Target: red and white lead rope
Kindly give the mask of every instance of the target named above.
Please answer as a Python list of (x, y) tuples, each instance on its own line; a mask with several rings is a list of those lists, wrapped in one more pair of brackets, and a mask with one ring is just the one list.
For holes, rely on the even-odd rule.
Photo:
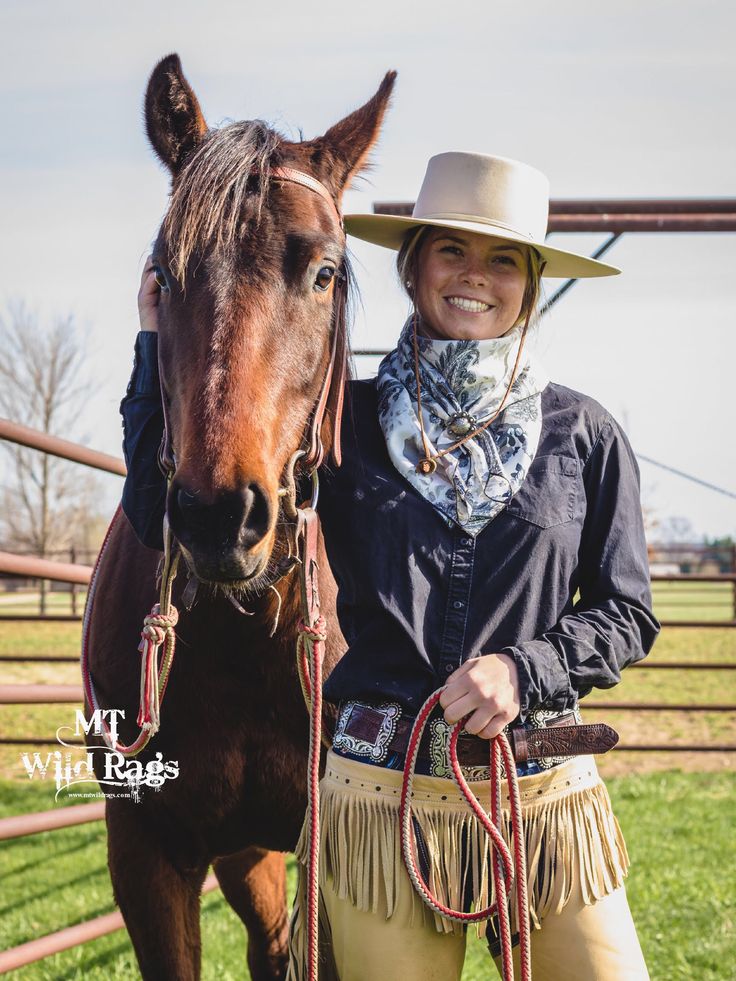
[[(530, 931), (527, 891), (526, 859), (519, 791), (514, 758), (505, 734), (501, 733), (490, 742), (491, 808), (490, 818), (464, 779), (457, 755), (457, 741), (468, 716), (451, 727), (448, 754), (453, 776), (460, 791), (486, 833), (490, 837), (495, 895), (495, 902), (483, 909), (472, 912), (454, 910), (440, 902), (431, 891), (422, 874), (417, 859), (411, 805), (413, 779), (422, 735), (432, 711), (439, 702), (443, 689), (438, 689), (425, 702), (417, 716), (411, 734), (405, 762), (400, 807), (400, 819), (402, 854), (407, 871), (416, 891), (428, 907), (443, 917), (456, 921), (469, 923), (488, 919), (495, 913), (498, 917), (504, 981), (514, 981), (513, 952), (508, 905), (508, 892), (515, 877), (519, 935), (521, 980), (531, 980)], [(513, 843), (513, 859), (501, 832), (501, 816), (502, 758), (506, 770), (511, 814), (511, 828)]]
[[(503, 981), (514, 981), (513, 952), (508, 905), (508, 893), (515, 878), (520, 955), (521, 981), (531, 981), (531, 959), (526, 860), (520, 797), (513, 754), (503, 732), (490, 742), (491, 786), (491, 812), (490, 817), (473, 794), (462, 773), (457, 754), (457, 742), (466, 718), (455, 724), (451, 730), (448, 752), (454, 779), (465, 799), (491, 840), (492, 864), (496, 902), (483, 909), (473, 912), (456, 911), (444, 905), (433, 895), (418, 866), (411, 810), (412, 783), (422, 734), (432, 711), (438, 703), (443, 689), (439, 689), (427, 699), (415, 720), (405, 761), (400, 808), (402, 856), (411, 881), (421, 898), (433, 911), (446, 918), (462, 922), (479, 922), (498, 914), (501, 945)], [(319, 948), (318, 937), (320, 829), (319, 822), (319, 751), (322, 738), (321, 709), (322, 664), (326, 634), (326, 621), (320, 615), (313, 628), (300, 621), (297, 645), (297, 658), (301, 683), (310, 717), (310, 740), (308, 774), (308, 807), (309, 841), (307, 864), (307, 980), (317, 981)], [(510, 802), (513, 857), (501, 833), (502, 758), (506, 770)]]
[(307, 871), (307, 975), (310, 981), (317, 981), (318, 975), (319, 942), (318, 931), (319, 905), (319, 865), (320, 843), (319, 773), (322, 738), (322, 669), (326, 636), (326, 620), (321, 614), (311, 626), (302, 619), (298, 625), (297, 660), (302, 688), (309, 713), (310, 728), (308, 774), (308, 801), (309, 845)]
[[(171, 593), (178, 562), (178, 553), (172, 555), (170, 534), (166, 525), (164, 531), (166, 545), (162, 573), (160, 599), (145, 618), (138, 650), (141, 656), (139, 708), (137, 723), (140, 729), (138, 736), (128, 745), (114, 739), (108, 723), (100, 716), (102, 735), (109, 749), (127, 758), (138, 755), (160, 728), (160, 706), (165, 693), (175, 652), (175, 629), (178, 619), (178, 612), (171, 602)], [(94, 687), (89, 666), (89, 625), (96, 588), (99, 568), (114, 526), (121, 512), (119, 507), (110, 524), (92, 574), (84, 617), (81, 657), (81, 671), (86, 699), (95, 712), (101, 711)], [(159, 663), (159, 651), (162, 646), (164, 650)]]

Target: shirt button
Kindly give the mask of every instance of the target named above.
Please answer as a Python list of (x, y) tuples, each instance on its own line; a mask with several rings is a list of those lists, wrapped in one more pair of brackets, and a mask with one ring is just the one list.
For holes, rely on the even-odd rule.
[(464, 605), (462, 601), (457, 600), (453, 602), (453, 608), (458, 610), (462, 609)]
[(445, 673), (450, 674), (454, 669), (452, 664), (446, 664), (444, 668), (445, 672)]
[(468, 538), (465, 538), (461, 539), (461, 544), (465, 546), (470, 546), (472, 543), (472, 539)]

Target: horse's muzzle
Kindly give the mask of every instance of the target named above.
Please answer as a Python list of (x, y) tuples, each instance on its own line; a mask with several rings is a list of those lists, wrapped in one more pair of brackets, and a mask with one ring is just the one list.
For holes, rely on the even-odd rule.
[(167, 503), (167, 511), (172, 532), (190, 556), (197, 576), (202, 581), (225, 583), (246, 580), (261, 573), (268, 558), (259, 547), (271, 530), (273, 510), (268, 496), (258, 484), (251, 483), (235, 490), (219, 490), (210, 495), (189, 488), (175, 478), (170, 488)]

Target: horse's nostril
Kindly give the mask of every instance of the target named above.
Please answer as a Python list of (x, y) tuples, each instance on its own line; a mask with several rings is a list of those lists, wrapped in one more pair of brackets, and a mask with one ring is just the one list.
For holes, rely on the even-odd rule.
[(169, 500), (169, 520), (175, 536), (186, 546), (199, 552), (215, 550), (220, 553), (236, 548), (253, 549), (269, 533), (272, 511), (267, 495), (257, 483), (251, 483), (236, 490), (218, 492), (213, 496), (193, 491), (184, 485), (173, 485)]
[(212, 505), (202, 502), (200, 495), (181, 486), (172, 497), (169, 510), (169, 519), (173, 529), (177, 527), (186, 530), (189, 536), (197, 536), (211, 534), (214, 530), (214, 520), (216, 516), (216, 512)]
[(177, 493), (176, 497), (179, 508), (184, 512), (188, 514), (194, 513), (198, 508), (198, 503), (197, 496), (184, 488), (180, 488)]
[(261, 540), (268, 533), (270, 522), (270, 508), (268, 499), (257, 483), (251, 483), (244, 490), (245, 511), (244, 516), (242, 538), (246, 544), (250, 541), (255, 543)]

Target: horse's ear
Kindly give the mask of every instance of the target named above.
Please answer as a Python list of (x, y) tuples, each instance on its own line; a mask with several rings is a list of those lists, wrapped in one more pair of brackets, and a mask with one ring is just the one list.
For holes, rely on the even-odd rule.
[(171, 54), (160, 61), (153, 70), (147, 88), (145, 99), (145, 118), (148, 137), (157, 155), (175, 176), (181, 168), (186, 158), (200, 143), (208, 128), (195, 95), (184, 75), (178, 54)]
[(314, 161), (320, 171), (320, 178), (332, 188), (339, 198), (354, 176), (365, 167), (367, 158), (378, 137), (384, 115), (389, 103), (397, 73), (389, 70), (374, 96), (364, 105), (330, 128), (316, 143), (319, 148)]

